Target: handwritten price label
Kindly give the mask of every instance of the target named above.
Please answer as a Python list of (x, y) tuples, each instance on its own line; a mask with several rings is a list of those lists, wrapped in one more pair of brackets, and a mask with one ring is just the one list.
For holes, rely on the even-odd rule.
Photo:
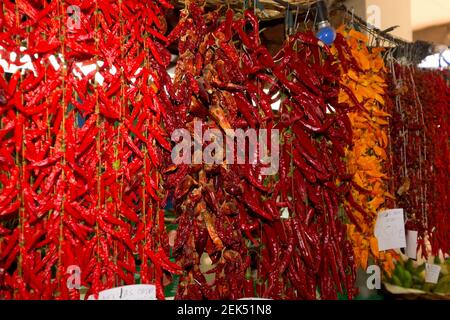
[(429, 283), (433, 283), (435, 284), (437, 283), (439, 279), (439, 275), (441, 270), (441, 267), (437, 265), (427, 263), (426, 265), (426, 269), (425, 282)]
[[(108, 289), (100, 292), (99, 291), (98, 300), (156, 300), (156, 289), (154, 285), (128, 285), (130, 286), (125, 286)], [(88, 300), (94, 300), (94, 296), (90, 296)]]
[(380, 251), (392, 249), (405, 248), (406, 246), (405, 230), (404, 221), (403, 209), (392, 209), (388, 210), (379, 212), (375, 228), (375, 235), (378, 241), (378, 246)]

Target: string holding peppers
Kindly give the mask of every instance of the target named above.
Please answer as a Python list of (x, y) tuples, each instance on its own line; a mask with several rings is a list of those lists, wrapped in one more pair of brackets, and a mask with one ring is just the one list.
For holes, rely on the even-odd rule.
[(445, 79), (447, 72), (416, 70), (413, 74), (415, 89), (415, 96), (419, 99), (423, 109), (423, 120), (426, 125), (424, 128), (426, 139), (426, 158), (429, 163), (425, 162), (426, 169), (423, 178), (424, 178), (426, 197), (425, 210), (427, 210), (428, 235), (431, 243), (431, 249), (427, 251), (436, 257), (441, 253), (450, 253), (450, 247), (448, 239), (450, 239), (450, 229), (448, 209), (450, 204), (448, 189), (449, 191), (449, 180), (444, 178), (449, 176), (450, 172), (449, 159), (449, 113), (450, 89)]
[(448, 224), (448, 180), (443, 178), (449, 175), (448, 116), (449, 89), (444, 79), (445, 74), (438, 71), (426, 71), (416, 68), (399, 64), (391, 60), (390, 69), (389, 87), (394, 104), (391, 131), (393, 168), (392, 173), (392, 188), (396, 194), (396, 205), (403, 208), (407, 214), (406, 229), (418, 231), (418, 242), (423, 258), (430, 255), (449, 254), (448, 242), (449, 229)]

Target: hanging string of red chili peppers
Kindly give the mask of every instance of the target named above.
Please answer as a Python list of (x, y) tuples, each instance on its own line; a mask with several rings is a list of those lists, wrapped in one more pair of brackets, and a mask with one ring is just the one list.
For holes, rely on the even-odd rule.
[(415, 86), (415, 93), (422, 105), (425, 126), (426, 146), (426, 163), (427, 169), (425, 179), (426, 185), (425, 189), (426, 195), (426, 202), (425, 206), (428, 225), (428, 234), (430, 238), (431, 246), (431, 254), (437, 256), (440, 250), (443, 253), (450, 253), (450, 217), (448, 213), (448, 209), (450, 205), (450, 198), (448, 190), (450, 190), (449, 179), (444, 178), (450, 176), (450, 167), (449, 162), (450, 158), (449, 149), (450, 125), (449, 109), (450, 103), (450, 89), (445, 80), (446, 72), (434, 71), (416, 70), (413, 74)]
[[(392, 175), (393, 189), (396, 193), (396, 205), (404, 209), (407, 215), (406, 228), (418, 231), (419, 237), (419, 242), (424, 258), (430, 254), (436, 255), (440, 252), (449, 253), (449, 243), (448, 208), (449, 204), (448, 191), (448, 180), (442, 177), (449, 177), (449, 152), (448, 139), (449, 135), (448, 118), (449, 88), (439, 71), (430, 72), (408, 66), (404, 66), (391, 62), (391, 72), (390, 87), (395, 106), (391, 126), (392, 156), (394, 165)], [(431, 249), (427, 245), (427, 237), (431, 244)]]
[[(0, 86), (4, 96), (0, 106), (0, 141), (0, 298), (79, 299), (79, 291), (67, 285), (70, 266), (77, 266), (81, 272), (81, 285), (89, 288), (87, 296), (117, 285), (135, 283), (135, 274), (140, 267), (140, 283), (156, 283), (158, 298), (164, 298), (162, 283), (164, 274), (179, 273), (179, 268), (170, 261), (162, 210), (165, 200), (159, 173), (162, 153), (170, 147), (161, 120), (167, 115), (157, 93), (165, 87), (163, 74), (170, 61), (170, 55), (164, 48), (166, 27), (163, 10), (170, 7), (167, 2), (125, 1), (22, 1), (2, 1), (1, 15), (2, 35), (0, 44), (8, 55), (1, 55), (8, 60), (10, 51), (16, 54), (15, 64), (26, 55), (30, 57), (34, 71), (18, 71), (10, 77), (1, 75)], [(95, 66), (90, 72), (83, 69), (82, 64)]]
[[(276, 188), (280, 197), (278, 204), (289, 208), (290, 218), (281, 221), (284, 227), (280, 229), (273, 225), (274, 231), (284, 254), (279, 261), (276, 257), (271, 262), (272, 267), (268, 274), (268, 282), (273, 284), (270, 288), (280, 291), (281, 283), (281, 297), (300, 299), (315, 299), (318, 293), (321, 299), (338, 299), (337, 293), (346, 294), (351, 300), (355, 293), (356, 270), (352, 246), (347, 237), (346, 227), (344, 223), (344, 200), (350, 198), (352, 175), (348, 174), (344, 160), (346, 148), (351, 144), (353, 135), (348, 113), (353, 110), (362, 108), (356, 100), (352, 106), (339, 100), (340, 89), (348, 89), (339, 82), (339, 67), (330, 49), (319, 42), (312, 32), (294, 34), (289, 37), (281, 51), (275, 58), (279, 60), (273, 67), (273, 73), (284, 95), (279, 113), (277, 126), (282, 132), (280, 155), (280, 173)], [(336, 41), (335, 45), (339, 51), (343, 51), (344, 43)], [(345, 68), (349, 68), (347, 60), (340, 60)], [(282, 277), (278, 278), (278, 263), (280, 263)]]
[[(204, 14), (202, 1), (187, 1), (177, 26), (166, 39), (165, 10), (171, 7), (167, 1), (81, 0), (5, 0), (0, 7), (0, 57), (20, 68), (11, 76), (0, 70), (0, 299), (79, 299), (79, 291), (69, 284), (73, 269), (79, 270), (81, 285), (88, 288), (87, 297), (107, 288), (134, 283), (155, 283), (157, 299), (164, 299), (164, 286), (174, 273), (181, 276), (176, 298), (195, 299), (233, 299), (256, 296), (278, 299), (336, 299), (339, 292), (354, 297), (355, 259), (345, 226), (351, 206), (361, 219), (368, 220), (367, 212), (352, 198), (353, 176), (347, 172), (345, 158), (354, 138), (348, 112), (367, 112), (350, 89), (340, 82), (340, 69), (364, 72), (353, 59), (345, 59), (346, 43), (338, 36), (333, 51), (319, 42), (311, 32), (292, 34), (274, 58), (261, 43), (257, 18), (248, 10), (238, 19), (230, 9), (220, 21), (221, 9)], [(418, 230), (423, 254), (427, 254), (425, 239), (429, 235), (433, 254), (449, 251), (448, 194), (448, 151), (448, 111), (449, 89), (440, 75), (392, 65), (392, 89), (396, 104), (391, 125), (393, 172), (398, 207), (403, 207), (408, 214), (407, 229)], [(200, 134), (218, 143), (228, 129), (279, 130), (279, 169), (277, 175), (262, 175), (268, 164), (250, 161), (278, 155), (274, 141), (257, 141), (252, 154), (244, 155), (246, 165), (223, 162), (225, 154), (211, 154), (218, 164), (173, 164), (169, 135), (185, 127), (198, 144), (196, 126), (201, 121)], [(169, 248), (163, 209), (169, 196), (173, 197), (178, 216), (178, 230), (174, 247)], [(172, 57), (164, 47), (177, 41), (180, 55), (173, 82), (166, 71)], [(200, 268), (202, 259), (210, 258), (212, 270), (206, 271)], [(280, 110), (271, 110), (275, 100), (280, 99)], [(233, 150), (234, 163), (243, 150)], [(28, 58), (31, 70), (20, 69)], [(205, 139), (192, 149), (203, 150)], [(168, 259), (172, 248), (177, 264)], [(267, 142), (269, 154), (259, 147)], [(338, 99), (345, 92), (345, 102)]]
[[(170, 165), (167, 169), (166, 188), (173, 190), (175, 206), (179, 215), (177, 235), (174, 247), (174, 254), (184, 270), (177, 292), (176, 298), (185, 299), (237, 299), (246, 296), (253, 296), (253, 281), (245, 278), (246, 272), (250, 272), (251, 259), (243, 235), (260, 226), (256, 217), (274, 219), (271, 215), (266, 213), (258, 199), (252, 197), (253, 183), (265, 189), (257, 179), (256, 166), (246, 166), (237, 171), (238, 167), (230, 164), (220, 164), (224, 160), (224, 154), (216, 155), (219, 164), (202, 164), (202, 149), (199, 155), (194, 153), (194, 158), (200, 156), (199, 165)], [(218, 26), (218, 11), (206, 14), (195, 1), (189, 1), (182, 12), (179, 24), (168, 37), (170, 42), (178, 39), (179, 57), (176, 68), (173, 89), (170, 97), (173, 102), (174, 123), (167, 124), (171, 128), (188, 128), (196, 143), (203, 147), (204, 140), (199, 140), (198, 134), (205, 135), (207, 129), (224, 130), (240, 127), (247, 128), (252, 120), (254, 126), (260, 119), (260, 108), (252, 106), (250, 100), (236, 89), (245, 89), (245, 79), (253, 74), (264, 74), (261, 68), (245, 69), (239, 63), (240, 55), (231, 38), (236, 34), (233, 27), (244, 21), (233, 21), (233, 11), (227, 12), (225, 21)], [(204, 274), (200, 269), (201, 259), (206, 252), (213, 265), (213, 269)], [(256, 45), (260, 36), (256, 31), (253, 41)], [(213, 283), (207, 281), (208, 274), (213, 275)], [(240, 37), (247, 37), (240, 26), (241, 33)], [(196, 122), (199, 127), (199, 132), (195, 132)], [(249, 47), (250, 52), (255, 52), (254, 48)], [(252, 207), (253, 211), (249, 212), (248, 207)], [(242, 117), (242, 110), (247, 117)]]

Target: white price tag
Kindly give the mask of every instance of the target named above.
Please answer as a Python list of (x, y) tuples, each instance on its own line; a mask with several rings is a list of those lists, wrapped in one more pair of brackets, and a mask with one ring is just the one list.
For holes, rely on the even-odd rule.
[(407, 230), (406, 233), (406, 254), (409, 258), (416, 259), (417, 257), (417, 241), (418, 233), (417, 231)]
[(426, 269), (425, 282), (430, 283), (434, 283), (435, 285), (438, 281), (441, 268), (439, 265), (431, 264), (426, 263)]
[[(98, 300), (156, 300), (156, 287), (153, 285), (143, 284), (138, 285), (131, 285), (113, 288), (109, 289), (99, 292), (98, 296)], [(92, 294), (87, 300), (93, 300), (95, 299)]]
[(289, 219), (289, 209), (287, 207), (283, 207), (281, 210), (281, 218), (284, 219)]
[(404, 221), (403, 209), (392, 209), (388, 210), (379, 212), (376, 223), (375, 228), (375, 235), (378, 241), (378, 246), (380, 251), (392, 249), (405, 248), (406, 246), (405, 230)]

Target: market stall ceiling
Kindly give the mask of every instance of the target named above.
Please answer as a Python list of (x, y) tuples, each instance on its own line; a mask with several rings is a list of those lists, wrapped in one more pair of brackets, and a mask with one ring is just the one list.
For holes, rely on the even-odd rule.
[(450, 0), (411, 0), (411, 6), (412, 14), (411, 18), (413, 31), (423, 29), (428, 27), (450, 23)]

